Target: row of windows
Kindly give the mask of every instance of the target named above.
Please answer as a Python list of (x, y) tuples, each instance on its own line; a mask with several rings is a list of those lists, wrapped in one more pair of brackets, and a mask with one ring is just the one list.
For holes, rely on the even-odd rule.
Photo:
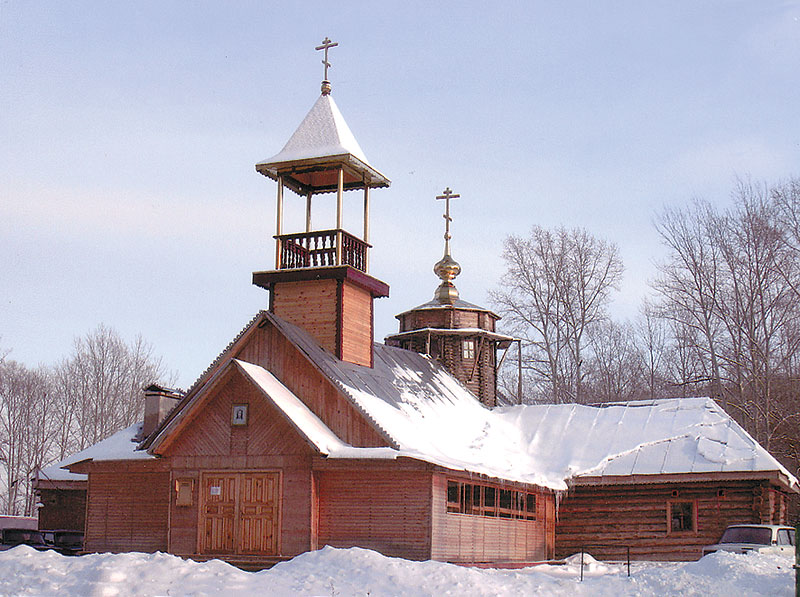
[(528, 492), (504, 489), (486, 485), (448, 481), (447, 494), (447, 512), (493, 517), (530, 520), (536, 520), (536, 495)]

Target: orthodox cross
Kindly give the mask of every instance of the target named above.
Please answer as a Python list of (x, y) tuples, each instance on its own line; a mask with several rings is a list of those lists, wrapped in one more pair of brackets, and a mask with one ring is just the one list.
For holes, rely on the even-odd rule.
[(338, 42), (333, 42), (326, 36), (321, 45), (315, 48), (316, 51), (324, 50), (324, 58), (322, 62), (324, 66), (324, 80), (327, 81), (328, 79), (328, 69), (331, 65), (328, 61), (328, 51), (330, 48), (338, 46)]
[(445, 254), (449, 255), (449, 242), (451, 238), (450, 231), (450, 223), (452, 219), (450, 216), (450, 200), (453, 199), (460, 198), (460, 194), (454, 194), (452, 190), (448, 187), (443, 191), (442, 195), (436, 197), (437, 200), (445, 200), (446, 208), (443, 216), (446, 222), (446, 230), (444, 235), (445, 243)]

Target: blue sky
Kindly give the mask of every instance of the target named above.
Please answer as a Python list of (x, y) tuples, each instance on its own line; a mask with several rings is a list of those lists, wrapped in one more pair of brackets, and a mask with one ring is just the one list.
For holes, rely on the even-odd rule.
[[(391, 296), (376, 303), (376, 336), (397, 331), (394, 315), (430, 299), (438, 281), (430, 269), (442, 254), (442, 203), (433, 199), (447, 185), (462, 195), (453, 205), (452, 251), (464, 270), (456, 282), (463, 299), (485, 305), (502, 272), (501, 243), (508, 234), (525, 234), (531, 225), (581, 227), (618, 244), (627, 272), (612, 309), (617, 317), (634, 317), (662, 251), (652, 225), (653, 215), (666, 205), (682, 205), (699, 196), (725, 207), (737, 176), (772, 181), (800, 175), (800, 2), (647, 2), (489, 3), (35, 2), (0, 0), (0, 346), (27, 365), (50, 364), (69, 353), (74, 338), (105, 322), (129, 339), (140, 332), (178, 375), (178, 385), (189, 386), (258, 309), (266, 307), (267, 293), (250, 284), (251, 271), (268, 269), (273, 262), (275, 184), (254, 171), (254, 164), (278, 152), (318, 97), (322, 56), (313, 49), (327, 35), (340, 44), (330, 55), (334, 99), (372, 164), (392, 179), (392, 188), (373, 192), (371, 273), (391, 285)], [(350, 196), (344, 226), (360, 232), (359, 201)], [(301, 222), (303, 200), (290, 196), (287, 221)]]

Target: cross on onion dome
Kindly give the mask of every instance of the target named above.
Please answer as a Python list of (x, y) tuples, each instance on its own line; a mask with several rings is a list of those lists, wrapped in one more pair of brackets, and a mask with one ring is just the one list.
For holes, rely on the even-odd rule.
[(449, 255), (449, 240), (452, 238), (450, 234), (450, 223), (452, 219), (450, 216), (450, 200), (453, 199), (460, 198), (460, 194), (454, 194), (452, 190), (448, 187), (441, 193), (443, 194), (436, 197), (437, 200), (445, 200), (446, 206), (445, 213), (443, 216), (446, 222), (446, 229), (444, 237), (446, 242), (445, 253)]

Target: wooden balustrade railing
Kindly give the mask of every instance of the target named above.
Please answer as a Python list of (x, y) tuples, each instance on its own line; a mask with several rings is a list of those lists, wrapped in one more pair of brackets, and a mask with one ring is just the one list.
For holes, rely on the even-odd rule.
[(370, 245), (341, 229), (289, 234), (276, 236), (280, 258), (277, 265), (277, 269), (293, 269), (342, 265), (349, 265), (361, 271), (366, 272), (367, 264), (367, 251)]

